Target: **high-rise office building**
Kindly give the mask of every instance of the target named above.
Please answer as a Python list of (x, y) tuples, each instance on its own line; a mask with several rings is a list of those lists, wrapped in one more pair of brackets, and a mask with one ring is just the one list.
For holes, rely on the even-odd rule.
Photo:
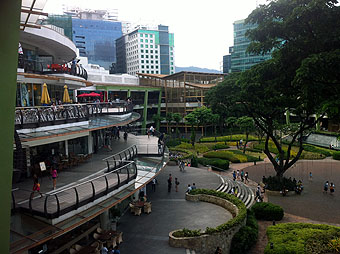
[(251, 68), (252, 66), (271, 58), (271, 54), (269, 53), (262, 55), (258, 55), (251, 53), (246, 52), (248, 47), (250, 43), (250, 39), (246, 37), (246, 33), (249, 29), (253, 29), (257, 27), (257, 24), (246, 24), (244, 20), (238, 20), (233, 23), (234, 29), (234, 45), (232, 49), (231, 56), (231, 72), (241, 72)]
[(226, 74), (230, 72), (231, 66), (231, 56), (230, 54), (228, 55), (224, 55), (223, 58), (223, 74)]
[(122, 36), (122, 27), (120, 22), (115, 22), (103, 20), (90, 20), (86, 19), (72, 18), (73, 41), (79, 50), (80, 55), (88, 58), (90, 63), (97, 64), (102, 66), (108, 70), (111, 65), (116, 62), (116, 49), (115, 40)]
[(139, 28), (123, 36), (116, 41), (117, 55), (117, 73), (127, 73), (133, 75), (138, 73), (161, 74), (171, 74), (175, 73), (174, 48), (174, 34), (168, 32), (168, 26), (159, 25), (156, 29), (148, 29), (145, 27)]

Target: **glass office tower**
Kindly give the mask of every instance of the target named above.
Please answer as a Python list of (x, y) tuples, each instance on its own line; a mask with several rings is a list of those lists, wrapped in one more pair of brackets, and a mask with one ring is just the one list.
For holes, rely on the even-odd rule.
[(121, 22), (117, 22), (102, 20), (93, 20), (73, 18), (72, 21), (72, 31), (73, 35), (72, 39), (76, 46), (79, 50), (80, 56), (88, 57), (88, 61), (93, 64), (97, 64), (104, 67), (108, 71), (112, 63), (116, 63), (116, 47), (115, 40), (122, 36), (122, 26)]
[(245, 20), (239, 20), (234, 22), (234, 45), (232, 49), (231, 56), (231, 72), (241, 72), (250, 69), (252, 66), (271, 58), (271, 54), (269, 53), (262, 55), (250, 54), (246, 52), (247, 49), (250, 43), (250, 39), (245, 36), (247, 30), (256, 28), (258, 24), (245, 24)]

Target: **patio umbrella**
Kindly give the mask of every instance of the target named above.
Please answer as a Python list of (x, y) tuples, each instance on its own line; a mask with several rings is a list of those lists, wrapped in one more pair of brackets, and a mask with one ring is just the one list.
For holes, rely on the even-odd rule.
[(71, 101), (69, 95), (68, 88), (67, 90), (67, 85), (64, 86), (64, 87), (63, 102), (66, 103), (70, 103)]
[(97, 97), (102, 96), (100, 94), (93, 92), (92, 92), (87, 95), (90, 97)]
[(84, 93), (85, 94), (80, 94), (76, 96), (78, 97), (88, 97), (88, 94)]
[(51, 101), (49, 96), (47, 87), (46, 83), (44, 83), (43, 88), (41, 100), (41, 102), (43, 105), (46, 104), (50, 104)]

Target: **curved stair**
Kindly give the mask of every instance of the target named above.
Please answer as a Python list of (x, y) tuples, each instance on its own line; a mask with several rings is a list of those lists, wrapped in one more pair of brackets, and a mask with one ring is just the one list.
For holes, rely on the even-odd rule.
[(253, 204), (255, 200), (255, 196), (253, 190), (248, 186), (242, 182), (239, 181), (235, 181), (230, 178), (226, 176), (220, 176), (221, 182), (220, 186), (215, 190), (219, 191), (229, 193), (233, 186), (234, 187), (238, 187), (239, 193), (238, 191), (237, 197), (245, 204), (247, 208), (250, 208)]

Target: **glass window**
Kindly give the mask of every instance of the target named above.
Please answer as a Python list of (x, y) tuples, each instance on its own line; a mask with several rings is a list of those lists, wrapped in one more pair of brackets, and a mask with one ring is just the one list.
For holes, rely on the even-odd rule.
[(158, 56), (156, 54), (155, 58), (158, 59)]
[(143, 34), (140, 34), (140, 37), (143, 37)]
[[(156, 71), (156, 74), (158, 74), (158, 71)], [(157, 67), (158, 67), (158, 66), (157, 65)]]
[(146, 71), (146, 73), (149, 73), (149, 71)]
[(153, 48), (153, 45), (150, 45), (150, 48)]
[(158, 60), (156, 60), (155, 63), (158, 64)]
[(173, 70), (173, 67), (171, 67), (171, 70)]
[(149, 67), (149, 65), (146, 65), (147, 70)]
[(158, 50), (155, 50), (155, 53), (158, 54)]
[(154, 71), (152, 69), (151, 74), (154, 74)]
[(153, 53), (153, 50), (150, 50), (150, 53)]
[(158, 48), (158, 45), (155, 45), (155, 48)]
[(173, 55), (173, 52), (169, 53), (172, 55)]
[(173, 65), (173, 62), (171, 62), (171, 65)]
[(146, 53), (148, 53), (148, 50), (146, 50)]
[(143, 44), (140, 45), (142, 49), (144, 46)]
[(151, 65), (151, 69), (155, 68), (153, 67), (155, 66)]
[(144, 60), (141, 60), (141, 63), (144, 63)]
[(141, 50), (141, 53), (144, 53), (144, 50)]
[(148, 37), (148, 34), (145, 34), (145, 37)]
[(152, 58), (153, 58), (153, 55), (149, 56)]
[(148, 48), (148, 45), (146, 43), (145, 48)]
[(144, 55), (141, 55), (141, 58), (144, 58)]
[(171, 57), (171, 60), (173, 60), (173, 57)]
[(146, 63), (149, 63), (149, 60), (146, 60)]
[(150, 40), (150, 43), (153, 43), (153, 40)]
[(141, 68), (144, 68), (144, 65), (142, 65)]
[(151, 63), (154, 63), (153, 59), (152, 61), (151, 59)]
[(148, 43), (148, 39), (145, 39), (145, 42)]
[(147, 58), (148, 58), (148, 55), (144, 56)]
[(142, 73), (144, 73), (144, 70), (142, 70)]
[(143, 39), (140, 39), (140, 42), (143, 42)]

